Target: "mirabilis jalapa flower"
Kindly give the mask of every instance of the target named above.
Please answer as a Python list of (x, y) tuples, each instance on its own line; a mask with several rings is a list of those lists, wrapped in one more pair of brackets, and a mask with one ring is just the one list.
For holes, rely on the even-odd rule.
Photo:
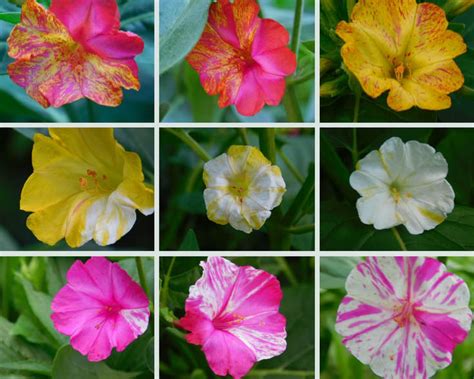
[(199, 41), (186, 59), (193, 68), (199, 73), (201, 82), (205, 91), (211, 95), (220, 95), (218, 105), (223, 108), (235, 103), (238, 113), (247, 116), (252, 116), (259, 112), (265, 104), (275, 106), (279, 104), (285, 92), (285, 77), (294, 73), (297, 65), (296, 56), (287, 46), (289, 42), (289, 35), (286, 29), (276, 21), (269, 19), (262, 19), (258, 17), (259, 7), (255, 0), (219, 0), (210, 7), (208, 22)]
[(114, 347), (120, 352), (146, 331), (148, 325), (150, 312), (148, 299), (145, 292), (118, 263), (113, 263), (103, 257), (93, 257), (84, 263), (78, 260), (69, 269), (66, 277), (67, 283), (55, 296), (51, 305), (52, 313), (51, 318), (56, 329), (61, 333), (71, 337), (71, 346), (82, 354), (87, 356), (89, 361), (99, 361), (109, 358)]
[(185, 338), (189, 343), (202, 346), (210, 367), (216, 375), (223, 376), (230, 375), (235, 379), (240, 379), (248, 373), (255, 362), (282, 354), (286, 349), (286, 318), (278, 311), (283, 296), (278, 279), (265, 271), (246, 266), (240, 267), (221, 257), (209, 257), (207, 262), (201, 262), (203, 276), (190, 288), (185, 307), (186, 314), (176, 325), (190, 332)]
[(24, 88), (29, 95), (44, 107), (58, 107), (75, 101), (84, 97), (104, 106), (118, 106), (122, 101), (122, 88), (139, 90), (138, 67), (134, 60), (135, 56), (141, 54), (144, 48), (144, 42), (140, 37), (130, 32), (119, 31), (120, 17), (116, 0), (52, 0), (49, 11), (34, 0), (26, 0), (22, 8), (21, 21), (12, 31), (8, 39), (8, 55), (16, 60), (8, 66), (8, 74), (14, 82)]
[(445, 179), (448, 172), (448, 165), (442, 154), (434, 150), (431, 146), (415, 141), (404, 143), (397, 137), (393, 137), (383, 143), (380, 149), (371, 152), (357, 163), (356, 170), (350, 177), (350, 184), (362, 197), (357, 200), (357, 208), (361, 221), (365, 224), (373, 224), (376, 229), (386, 229), (403, 224), (411, 234), (420, 234), (435, 227), (444, 221), (447, 216), (454, 208), (454, 191), (450, 185)]
[(360, 0), (353, 8), (350, 24), (342, 20), (338, 25), (336, 31), (338, 35), (345, 43), (341, 50), (341, 55), (346, 66), (357, 78), (366, 94), (374, 98), (389, 90), (387, 101), (389, 107), (397, 111), (408, 110), (414, 106), (429, 110), (440, 110), (449, 108), (451, 104), (449, 94), (461, 88), (464, 82), (463, 74), (452, 59), (466, 52), (467, 47), (460, 35), (447, 29), (448, 23), (444, 10), (434, 4), (425, 2), (417, 4), (416, 0)]
[(257, 148), (250, 146), (238, 146), (234, 145), (229, 148), (227, 152), (207, 162), (204, 166), (203, 178), (206, 186), (204, 197), (208, 218), (218, 224), (225, 225), (229, 223), (233, 228), (248, 233), (261, 228), (265, 222), (271, 215), (271, 210), (280, 204), (286, 190), (286, 186), (279, 167), (272, 165)]
[(108, 245), (114, 243), (129, 231), (135, 223), (137, 209), (146, 216), (154, 213), (154, 190), (145, 186), (140, 157), (135, 153), (126, 151), (114, 138), (113, 129), (107, 128), (49, 128), (50, 137), (40, 134), (35, 135), (32, 155), (33, 173), (26, 182), (21, 192), (20, 207), (24, 211), (35, 212), (27, 218), (27, 226), (40, 241), (53, 246), (64, 237), (69, 247), (79, 247), (91, 239), (100, 245)]
[(420, 257), (368, 257), (365, 262), (360, 263), (352, 271), (346, 281), (347, 296), (343, 298), (337, 313), (336, 331), (344, 337), (342, 342), (354, 356), (364, 364), (368, 364), (377, 375), (389, 379), (420, 379), (432, 377), (437, 370), (444, 368), (451, 363), (453, 349), (466, 338), (471, 327), (472, 313), (469, 307), (470, 292), (467, 285), (461, 278), (447, 271), (445, 266), (435, 259)]

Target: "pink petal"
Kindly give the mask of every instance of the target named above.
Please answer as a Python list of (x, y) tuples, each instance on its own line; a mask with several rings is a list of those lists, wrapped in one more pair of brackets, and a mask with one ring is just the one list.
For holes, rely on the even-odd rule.
[(99, 35), (87, 41), (86, 47), (88, 48), (93, 52), (104, 58), (121, 59), (132, 59), (143, 52), (144, 48), (144, 41), (137, 35), (131, 32), (119, 31), (115, 31), (111, 33)]
[(286, 82), (283, 77), (271, 74), (264, 71), (257, 67), (255, 76), (263, 95), (265, 103), (269, 105), (274, 106), (279, 105), (285, 93)]
[(239, 113), (245, 116), (253, 116), (261, 110), (265, 104), (264, 93), (256, 77), (257, 68), (246, 70), (235, 102), (237, 110)]
[(120, 16), (116, 0), (52, 0), (50, 9), (67, 28), (75, 40), (79, 42), (83, 42), (100, 34), (103, 34), (119, 28), (120, 24)]
[(234, 18), (233, 9), (234, 5), (227, 0), (220, 0), (216, 3), (211, 4), (209, 11), (209, 15), (208, 22), (211, 27), (217, 32), (222, 40), (238, 49), (240, 47), (240, 43), (238, 37), (236, 33), (236, 26)]
[(242, 342), (231, 334), (217, 330), (214, 332), (203, 346), (203, 350), (211, 368), (216, 375), (225, 376), (229, 374), (235, 379), (239, 379), (246, 375), (249, 372), (256, 360), (255, 356), (249, 348)]
[(266, 52), (288, 46), (289, 40), (289, 33), (282, 25), (275, 21), (271, 19), (263, 19), (260, 24), (260, 26), (257, 30), (252, 46), (252, 56), (257, 56)]
[(253, 56), (253, 59), (258, 62), (261, 67), (265, 72), (276, 75), (286, 76), (290, 75), (294, 73), (297, 67), (296, 56), (288, 47), (282, 47), (271, 50), (269, 50), (256, 56)]

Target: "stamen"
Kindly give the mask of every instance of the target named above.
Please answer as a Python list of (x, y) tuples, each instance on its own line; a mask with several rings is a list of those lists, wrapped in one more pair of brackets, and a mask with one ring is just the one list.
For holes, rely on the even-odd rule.
[(401, 81), (403, 79), (405, 71), (405, 67), (403, 63), (399, 64), (394, 70), (395, 72), (395, 76), (398, 81)]

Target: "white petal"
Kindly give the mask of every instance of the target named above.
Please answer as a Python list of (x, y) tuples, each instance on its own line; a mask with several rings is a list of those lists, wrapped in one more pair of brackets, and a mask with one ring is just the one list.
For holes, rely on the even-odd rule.
[(446, 216), (445, 212), (429, 204), (421, 202), (415, 199), (407, 198), (402, 198), (397, 206), (397, 210), (405, 226), (410, 233), (415, 235), (423, 233), (426, 230), (430, 230), (434, 228), (445, 220)]
[(388, 174), (382, 161), (380, 152), (377, 150), (369, 153), (363, 159), (359, 160), (356, 166), (358, 171), (365, 172), (378, 179), (382, 182), (387, 184), (391, 183), (392, 179)]
[(241, 213), (243, 217), (244, 217), (246, 221), (252, 228), (257, 230), (261, 228), (267, 219), (271, 216), (271, 212), (266, 209), (266, 207), (261, 206), (258, 202), (254, 201), (251, 197), (245, 197), (241, 207)]
[(396, 208), (394, 200), (388, 191), (376, 193), (375, 195), (368, 197), (363, 197), (358, 199), (356, 205), (358, 211), (359, 217), (364, 224), (373, 224), (375, 228), (379, 230), (393, 227), (400, 224), (400, 220), (397, 215)]
[(204, 168), (204, 174), (203, 172), (204, 181), (207, 187), (224, 187), (229, 185), (229, 181), (228, 178), (232, 177), (233, 173), (232, 169), (229, 163), (228, 155), (224, 153), (213, 159), (205, 163)]
[(389, 177), (393, 180), (395, 180), (401, 176), (405, 172), (406, 168), (405, 149), (405, 145), (401, 139), (397, 137), (392, 137), (383, 143), (379, 150), (379, 157), (382, 164)]
[(378, 178), (372, 175), (366, 171), (359, 171), (359, 170), (352, 173), (350, 177), (350, 186), (354, 189), (362, 196), (370, 197), (380, 192), (384, 192), (389, 190), (388, 186)]
[(448, 170), (448, 165), (441, 153), (436, 153), (432, 146), (414, 141), (409, 141), (406, 145), (406, 173), (402, 180), (405, 185), (419, 185), (437, 181), (446, 177)]

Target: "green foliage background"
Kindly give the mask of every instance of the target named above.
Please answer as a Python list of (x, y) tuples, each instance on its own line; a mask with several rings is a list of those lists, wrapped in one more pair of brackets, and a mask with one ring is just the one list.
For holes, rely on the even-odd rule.
[[(107, 360), (95, 363), (89, 361), (69, 346), (69, 338), (57, 332), (50, 318), (52, 299), (66, 283), (66, 274), (75, 260), (80, 259), (84, 261), (89, 258), (41, 257), (0, 258), (0, 378), (31, 379), (152, 379), (154, 367), (154, 326), (152, 313), (147, 331), (120, 353), (114, 351)], [(119, 263), (137, 283), (139, 279), (134, 257), (108, 258)], [(152, 258), (142, 258), (144, 262), (145, 276), (153, 300), (154, 278), (154, 263)]]
[[(474, 7), (461, 15), (449, 18), (449, 29), (461, 34), (468, 46), (468, 52), (455, 59), (465, 78), (464, 88), (452, 94), (452, 106), (447, 110), (437, 112), (424, 110), (415, 107), (408, 111), (396, 112), (387, 106), (387, 92), (376, 99), (371, 98), (363, 92), (355, 77), (349, 78), (339, 52), (344, 42), (334, 33), (338, 22), (342, 20), (349, 21), (348, 12), (357, 1), (351, 0), (321, 0), (321, 11), (320, 34), (321, 39), (320, 50), (321, 58), (326, 58), (332, 61), (331, 69), (321, 75), (321, 88), (330, 84), (333, 94), (332, 96), (321, 97), (320, 108), (321, 122), (350, 122), (354, 121), (355, 99), (355, 93), (362, 91), (358, 122), (465, 122), (474, 121), (472, 109), (474, 105)], [(417, 1), (418, 3), (425, 2), (435, 3), (441, 7), (445, 6), (450, 0), (432, 0), (428, 1)]]
[[(357, 360), (342, 344), (342, 337), (335, 332), (335, 324), (337, 309), (342, 299), (346, 293), (345, 286), (346, 279), (352, 269), (362, 259), (354, 257), (321, 257), (320, 266), (320, 379), (375, 379), (379, 377), (372, 373), (371, 369)], [(474, 334), (472, 330), (466, 340), (455, 348), (451, 365), (437, 373), (433, 379), (471, 379), (474, 375), (474, 358), (472, 354), (474, 347)], [(474, 287), (474, 257), (438, 257), (439, 260), (446, 264), (449, 271), (461, 277), (467, 284), (472, 294)], [(471, 297), (470, 309), (474, 308), (474, 301)]]
[[(252, 379), (277, 379), (290, 378), (309, 379), (314, 378), (315, 348), (314, 334), (315, 330), (314, 311), (315, 307), (314, 276), (314, 258), (252, 257), (225, 258), (238, 265), (249, 265), (276, 275), (280, 282), (284, 294), (280, 311), (287, 319), (287, 349), (281, 356), (258, 362), (245, 378)], [(199, 346), (188, 344), (184, 338), (185, 332), (173, 326), (173, 321), (184, 316), (184, 306), (190, 287), (202, 276), (202, 270), (199, 266), (199, 262), (206, 259), (201, 257), (176, 257), (174, 258), (160, 258), (160, 379), (205, 379), (218, 378), (209, 368), (204, 355)]]
[(400, 250), (400, 247), (390, 229), (378, 231), (371, 225), (364, 225), (359, 219), (355, 204), (359, 194), (349, 186), (349, 176), (355, 169), (356, 162), (371, 151), (378, 149), (388, 138), (396, 136), (405, 141), (414, 140), (431, 145), (446, 158), (449, 169), (447, 179), (455, 191), (455, 208), (445, 221), (434, 229), (419, 235), (411, 235), (404, 226), (396, 227), (408, 250), (474, 250), (474, 150), (472, 146), (474, 142), (474, 129), (448, 128), (322, 128), (320, 134), (321, 149), (320, 234), (320, 242), (321, 250)]
[[(115, 108), (102, 106), (85, 99), (64, 106), (60, 108), (51, 108), (45, 109), (27, 95), (24, 89), (14, 83), (7, 74), (7, 65), (14, 61), (7, 55), (7, 39), (14, 26), (13, 22), (6, 22), (5, 19), (10, 20), (13, 13), (14, 23), (19, 21), (19, 14), (23, 0), (2, 0), (0, 4), (0, 122), (142, 122), (154, 122), (154, 0), (118, 0), (121, 17), (121, 29), (138, 34), (145, 41), (145, 51), (135, 59), (139, 67), (140, 91), (124, 90), (124, 99), (121, 105)], [(39, 0), (47, 8), (50, 4), (50, 0)]]
[[(287, 187), (281, 205), (273, 210), (271, 217), (260, 230), (248, 234), (235, 230), (229, 225), (223, 226), (214, 223), (207, 218), (203, 195), (204, 185), (202, 178), (203, 164), (194, 152), (180, 140), (166, 130), (160, 129), (160, 250), (271, 250), (271, 236), (280, 233), (272, 229), (272, 222), (279, 224), (279, 215), (286, 213), (302, 186), (291, 171), (278, 151), (283, 152), (302, 178), (306, 178), (310, 171), (314, 172), (314, 128), (303, 129), (277, 129), (276, 143), (277, 149), (277, 164), (280, 168)], [(213, 159), (226, 151), (230, 146), (246, 144), (242, 136), (242, 129), (232, 128), (197, 128), (189, 130), (191, 136), (203, 146)], [(303, 234), (292, 234), (291, 239), (291, 249), (310, 251), (314, 250), (314, 231)], [(298, 225), (314, 223), (314, 195), (311, 198), (303, 208), (298, 221)], [(264, 129), (250, 129), (245, 129), (250, 145), (262, 149), (260, 138)]]
[[(53, 247), (42, 243), (35, 238), (33, 234), (26, 226), (26, 220), (29, 214), (19, 209), (21, 190), (28, 177), (32, 174), (31, 157), (33, 144), (32, 139), (35, 133), (49, 134), (46, 128), (23, 128), (15, 130), (8, 128), (0, 128), (0, 187), (0, 250), (71, 250), (64, 240), (60, 241)], [(126, 150), (137, 152), (141, 157), (146, 176), (146, 182), (153, 183), (154, 151), (154, 130), (150, 128), (122, 128), (115, 130), (115, 136)], [(87, 243), (79, 250), (154, 250), (154, 215), (144, 216), (137, 210), (137, 220), (132, 230), (115, 244), (105, 247), (101, 247), (93, 242)]]
[[(184, 57), (190, 52), (199, 39), (206, 23), (211, 0), (197, 0), (193, 1), (181, 0), (160, 0), (160, 121), (165, 122), (283, 122), (288, 120), (283, 104), (276, 107), (265, 106), (263, 110), (253, 117), (245, 117), (239, 114), (233, 106), (221, 110), (217, 104), (218, 96), (208, 96), (201, 86), (198, 74), (184, 61)], [(315, 118), (314, 102), (315, 84), (314, 78), (315, 56), (315, 38), (314, 34), (315, 12), (315, 0), (306, 0), (302, 22), (301, 44), (299, 51), (298, 70), (291, 80), (298, 80), (309, 75), (311, 79), (303, 82), (294, 87), (300, 105), (303, 118), (305, 122), (312, 122)], [(258, 0), (261, 10), (261, 17), (274, 19), (283, 25), (292, 34), (296, 0)]]

